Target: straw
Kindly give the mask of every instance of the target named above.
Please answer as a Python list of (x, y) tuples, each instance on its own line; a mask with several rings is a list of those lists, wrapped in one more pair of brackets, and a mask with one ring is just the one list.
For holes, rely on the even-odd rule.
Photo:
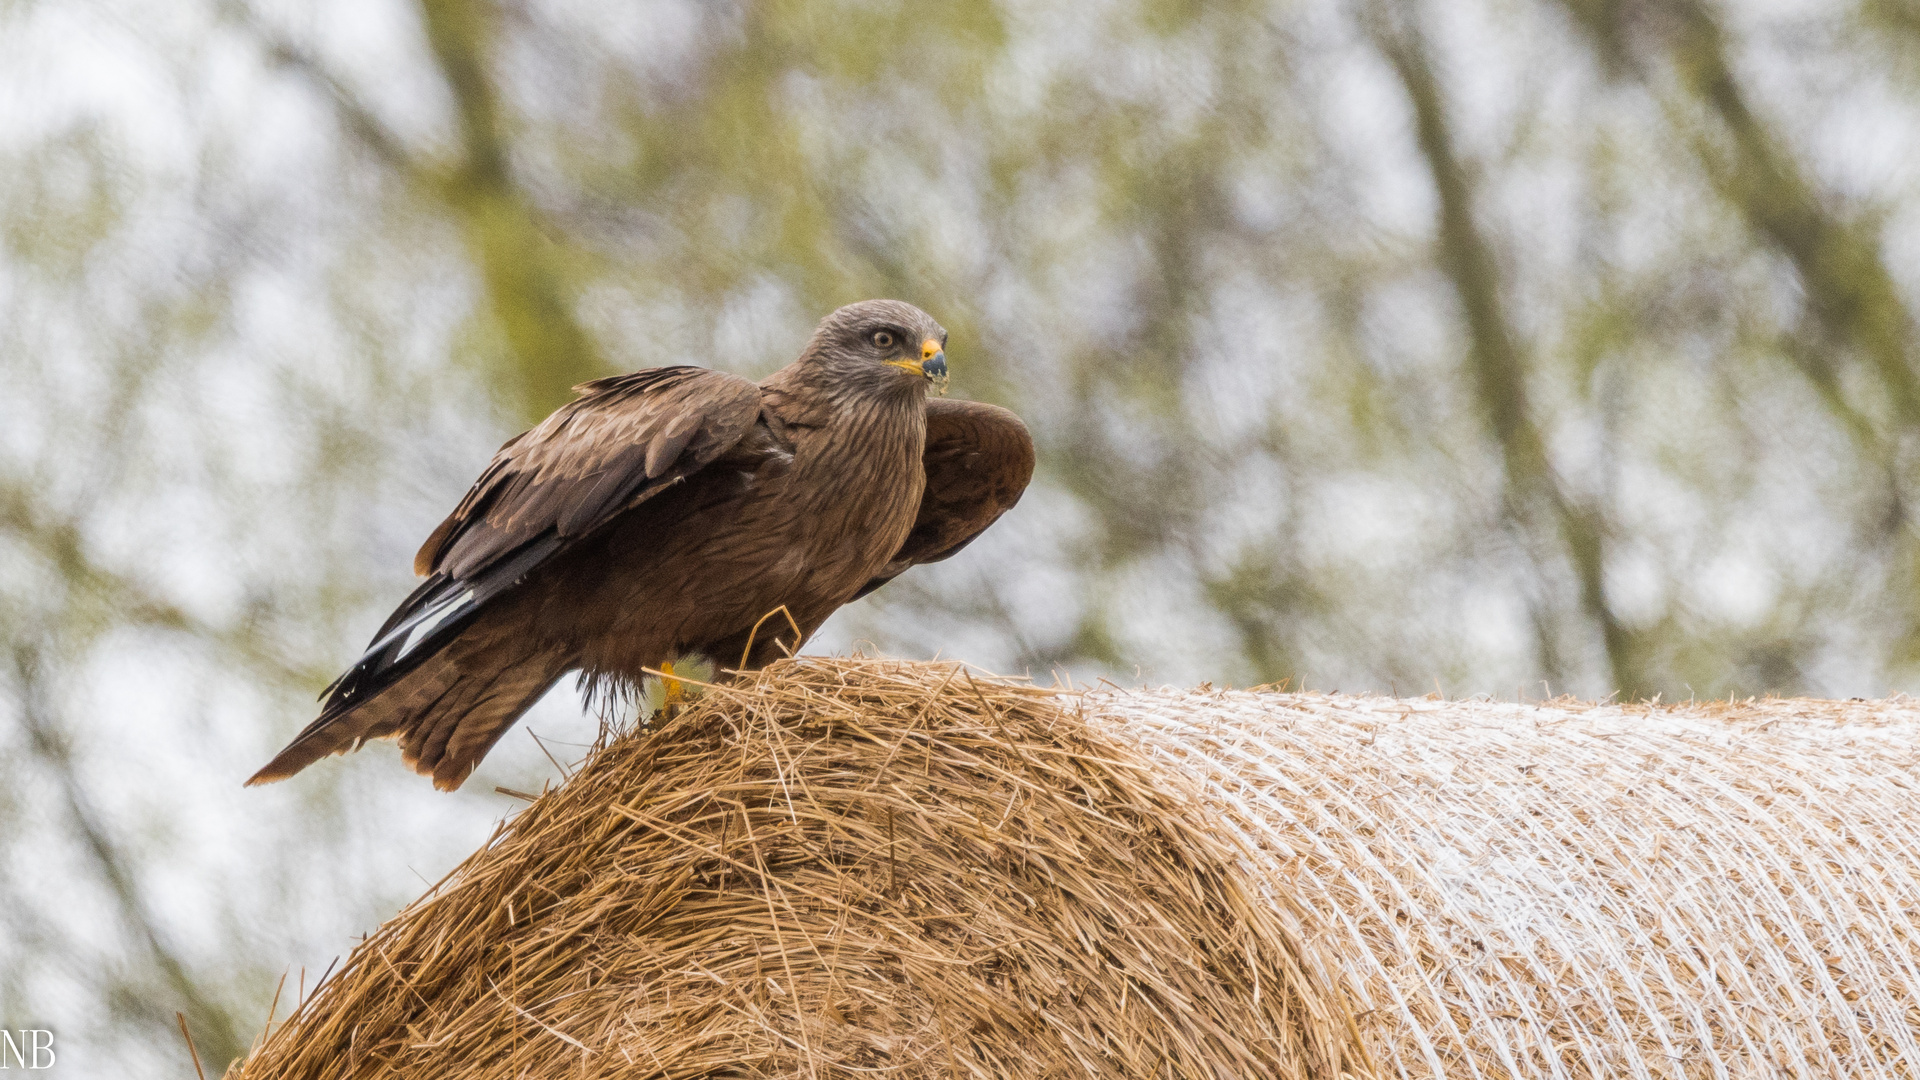
[(1195, 781), (1151, 763), (1051, 691), (971, 675), (957, 665), (803, 658), (719, 686), (676, 718), (610, 740), (563, 785), (530, 804), (442, 885), (375, 932), (228, 1077), (872, 1077), (1334, 1077), (1367, 1072), (1343, 992), (1316, 984), (1289, 922), (1302, 923), (1247, 873), (1256, 852), (1217, 827)]
[(677, 718), (610, 739), (560, 788), (536, 799), (442, 885), (376, 932), (228, 1077), (1209, 1077), (1916, 1078), (1920, 1068), (1920, 714), (1907, 702), (1773, 700), (1676, 706), (1421, 700), (1268, 692), (1043, 690), (950, 665), (803, 657), (719, 685)]
[(1539, 704), (1172, 691), (1097, 696), (1086, 703), (1113, 733), (1206, 786), (1223, 824), (1262, 854), (1254, 868), (1282, 911), (1308, 913), (1293, 929), (1348, 987), (1372, 1054), (1388, 1075), (1470, 1077), (1920, 1077), (1920, 927), (1920, 718), (1908, 702), (1776, 700), (1675, 706)]

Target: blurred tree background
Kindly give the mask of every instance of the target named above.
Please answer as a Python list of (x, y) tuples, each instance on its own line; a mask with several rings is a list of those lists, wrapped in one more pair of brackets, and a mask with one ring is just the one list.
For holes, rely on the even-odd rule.
[(0, 866), (0, 1027), (50, 1026), (76, 1075), (188, 1069), (175, 1011), (215, 1068), (248, 1045), (283, 971), (282, 1010), (331, 957), (471, 850), (512, 803), (494, 785), (537, 790), (594, 732), (566, 694), (543, 704), (457, 797), (438, 797), (379, 748), (259, 792), (238, 783), (287, 738), (407, 586), (411, 552), (504, 438), (548, 412), (582, 379), (652, 364), (699, 362), (758, 378), (792, 357), (819, 315), (870, 295), (916, 301), (948, 325), (958, 394), (1012, 405), (1036, 431), (1042, 471), (1022, 507), (959, 559), (911, 575), (837, 616), (816, 647), (949, 656), (1041, 677), (1532, 696), (1878, 695), (1920, 687), (1920, 345), (1920, 5), (1913, 0), (1268, 0), (943, 0), (641, 0), (350, 0), (314, 7), (253, 0), (6, 0), (0, 11)]

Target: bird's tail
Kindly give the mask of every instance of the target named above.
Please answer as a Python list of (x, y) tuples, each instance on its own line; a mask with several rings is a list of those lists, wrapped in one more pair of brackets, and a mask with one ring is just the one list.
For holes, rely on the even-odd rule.
[(417, 772), (432, 777), (437, 789), (456, 790), (507, 729), (571, 667), (563, 656), (548, 654), (524, 655), (514, 641), (491, 635), (470, 635), (454, 641), (370, 698), (338, 711), (328, 709), (247, 782), (248, 787), (287, 778), (322, 757), (356, 749), (369, 739), (398, 738), (405, 762)]

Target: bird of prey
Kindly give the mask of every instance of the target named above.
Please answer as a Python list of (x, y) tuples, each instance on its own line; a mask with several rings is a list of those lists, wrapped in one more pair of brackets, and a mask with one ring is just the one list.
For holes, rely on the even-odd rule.
[(1013, 413), (993, 405), (928, 397), (946, 385), (945, 329), (907, 302), (874, 299), (842, 308), (823, 319), (798, 359), (759, 383), (691, 365), (654, 368), (582, 384), (577, 398), (503, 446), (450, 516), (427, 538), (414, 563), (424, 581), (385, 622), (360, 660), (327, 690), (321, 715), (247, 783), (282, 780), (322, 757), (380, 738), (398, 738), (405, 762), (445, 791), (457, 788), (512, 723), (566, 673), (578, 671), (595, 687), (633, 688), (646, 673), (698, 654), (728, 666), (757, 667), (797, 649), (835, 610), (918, 564), (951, 557), (1014, 505), (1031, 477), (1035, 454), (1026, 428)]

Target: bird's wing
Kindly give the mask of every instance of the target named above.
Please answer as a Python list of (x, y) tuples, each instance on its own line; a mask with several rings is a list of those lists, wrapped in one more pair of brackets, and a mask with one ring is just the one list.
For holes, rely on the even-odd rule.
[(1036, 457), (1028, 429), (1013, 412), (995, 405), (961, 400), (933, 399), (927, 403), (927, 433), (923, 460), (927, 484), (909, 537), (886, 565), (855, 594), (862, 597), (916, 564), (940, 561), (957, 553), (1017, 502), (1031, 478)]
[(503, 446), (451, 515), (432, 533), (416, 557), (415, 570), (428, 578), (389, 618), (360, 660), (327, 690), (324, 712), (313, 728), (367, 700), (450, 641), (486, 604), (570, 545), (629, 509), (708, 465), (739, 443), (760, 415), (760, 388), (738, 376), (696, 367), (662, 367), (590, 382), (576, 388), (581, 396)]
[(760, 393), (756, 384), (734, 375), (696, 367), (661, 367), (591, 382), (575, 388), (582, 396), (558, 410), (538, 426), (504, 445), (452, 514), (430, 536), (415, 557), (415, 571), (423, 577), (438, 571), (461, 580), (546, 533), (570, 540), (591, 532), (637, 500), (707, 465), (740, 440), (760, 413)]

